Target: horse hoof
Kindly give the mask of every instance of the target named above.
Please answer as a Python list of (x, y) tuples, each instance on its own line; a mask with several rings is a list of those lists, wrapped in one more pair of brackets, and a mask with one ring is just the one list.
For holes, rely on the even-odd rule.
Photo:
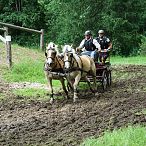
[(73, 101), (74, 103), (78, 101), (78, 98), (74, 98)]
[(70, 97), (69, 96), (65, 96), (65, 99), (70, 99)]
[(54, 100), (52, 97), (50, 100), (50, 104), (53, 104)]
[(99, 96), (99, 93), (97, 92), (96, 91), (95, 96)]

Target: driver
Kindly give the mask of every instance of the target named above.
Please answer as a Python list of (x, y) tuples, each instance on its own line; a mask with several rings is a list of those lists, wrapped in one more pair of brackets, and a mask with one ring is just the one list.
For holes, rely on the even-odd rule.
[(81, 42), (79, 46), (76, 51), (78, 51), (82, 50), (83, 52), (82, 51), (81, 55), (87, 55), (91, 57), (94, 61), (98, 61), (98, 51), (99, 51), (101, 50), (100, 45), (97, 41), (97, 40), (92, 38), (92, 34), (90, 30), (86, 30), (88, 31), (85, 31), (84, 35), (85, 37)]

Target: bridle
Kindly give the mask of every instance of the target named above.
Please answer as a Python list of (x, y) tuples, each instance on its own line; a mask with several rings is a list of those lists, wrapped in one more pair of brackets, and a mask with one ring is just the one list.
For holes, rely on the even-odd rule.
[[(68, 60), (64, 60), (64, 69), (65, 73), (69, 73), (75, 71), (82, 71), (82, 70), (79, 66), (79, 64), (73, 55), (69, 57), (72, 59)], [(69, 68), (65, 68), (65, 62), (69, 62), (70, 64)], [(66, 52), (67, 54), (71, 54), (73, 52)], [(76, 66), (75, 67), (75, 65), (76, 65)]]
[[(54, 57), (50, 56), (48, 58), (47, 53), (46, 54), (45, 52), (47, 61), (49, 58), (52, 59), (52, 64), (54, 64), (54, 66), (52, 67), (48, 67), (48, 63), (46, 61), (47, 69), (45, 70), (50, 71), (52, 71), (56, 69), (57, 68), (57, 64), (59, 64), (59, 69), (57, 70), (61, 70), (62, 68), (60, 63), (56, 55), (56, 53)], [(53, 48), (49, 48), (48, 50), (47, 48), (47, 51), (52, 50), (54, 51)], [(56, 61), (55, 62), (55, 60), (56, 60)]]

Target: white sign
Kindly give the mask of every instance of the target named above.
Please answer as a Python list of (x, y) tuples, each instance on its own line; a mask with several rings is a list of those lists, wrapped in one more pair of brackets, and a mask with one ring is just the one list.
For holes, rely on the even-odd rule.
[(6, 37), (6, 41), (11, 41), (11, 36), (9, 35), (7, 36)]
[(0, 40), (1, 40), (5, 43), (6, 43), (6, 39), (0, 35)]

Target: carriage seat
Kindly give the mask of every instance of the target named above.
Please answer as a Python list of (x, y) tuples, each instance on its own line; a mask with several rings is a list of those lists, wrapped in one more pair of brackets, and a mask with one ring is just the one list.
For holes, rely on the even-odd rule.
[(110, 52), (104, 51), (106, 50), (101, 50), (99, 53), (99, 59), (100, 63), (105, 64), (109, 64), (110, 62)]

